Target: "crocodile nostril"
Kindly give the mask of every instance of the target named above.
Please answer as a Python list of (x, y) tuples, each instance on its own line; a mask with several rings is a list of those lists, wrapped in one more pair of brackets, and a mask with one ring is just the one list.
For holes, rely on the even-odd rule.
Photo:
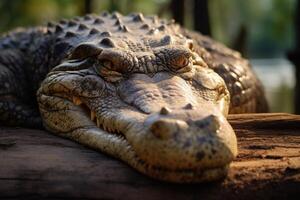
[(161, 119), (156, 121), (150, 126), (150, 130), (153, 135), (160, 139), (166, 139), (171, 138), (173, 134), (181, 130), (187, 129), (188, 127), (187, 123), (181, 120), (167, 119)]
[(214, 115), (210, 115), (202, 119), (194, 121), (195, 125), (201, 129), (207, 128), (205, 129), (212, 130), (214, 132), (218, 130), (220, 126), (220, 123), (218, 117)]

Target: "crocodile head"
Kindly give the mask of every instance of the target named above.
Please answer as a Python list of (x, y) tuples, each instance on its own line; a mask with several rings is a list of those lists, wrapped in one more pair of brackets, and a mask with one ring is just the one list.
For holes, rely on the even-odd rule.
[(144, 28), (139, 28), (140, 32), (136, 30), (126, 31), (117, 31), (112, 34), (106, 32), (79, 42), (68, 52), (68, 56), (60, 64), (53, 68), (42, 83), (38, 93), (38, 101), (45, 127), (51, 131), (112, 155), (124, 161), (139, 171), (152, 177), (163, 180), (177, 182), (197, 182), (214, 180), (225, 176), (229, 165), (237, 153), (237, 147), (235, 134), (226, 119), (229, 107), (229, 93), (222, 78), (207, 66), (198, 54), (193, 51), (193, 41), (181, 35), (168, 30), (158, 33), (145, 34)]

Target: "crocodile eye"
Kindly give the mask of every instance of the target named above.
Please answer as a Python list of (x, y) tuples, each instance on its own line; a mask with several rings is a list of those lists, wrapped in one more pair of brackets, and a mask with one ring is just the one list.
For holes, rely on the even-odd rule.
[(188, 65), (189, 63), (189, 59), (182, 56), (178, 59), (178, 64), (179, 66), (184, 67)]
[(114, 68), (116, 68), (111, 60), (107, 59), (100, 59), (102, 60), (98, 60), (96, 63), (95, 68), (96, 66), (96, 71), (100, 72), (101, 74), (104, 71), (108, 72), (111, 71), (116, 71), (116, 69)]
[(98, 74), (107, 81), (111, 82), (115, 82), (119, 81), (123, 78), (122, 73), (118, 72), (114, 64), (111, 60), (105, 59), (101, 59), (103, 60), (99, 60), (95, 66), (95, 69)]
[(105, 60), (107, 59), (101, 61), (102, 66), (103, 66), (108, 69), (113, 70), (113, 63), (109, 60)]
[(179, 70), (186, 67), (190, 64), (190, 62), (189, 58), (188, 58), (185, 56), (178, 56), (177, 58), (173, 60), (171, 64), (173, 69), (178, 70)]

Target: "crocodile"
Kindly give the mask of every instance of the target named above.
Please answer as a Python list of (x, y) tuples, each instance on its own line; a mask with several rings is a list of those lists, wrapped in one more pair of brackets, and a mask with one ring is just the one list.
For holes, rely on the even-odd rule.
[(2, 35), (0, 41), (0, 125), (43, 128), (55, 134), (78, 142), (86, 146), (103, 152), (123, 161), (138, 171), (153, 178), (171, 182), (186, 183), (218, 180), (226, 176), (231, 162), (237, 156), (237, 141), (234, 131), (226, 119), (229, 113), (266, 112), (268, 108), (262, 85), (253, 71), (248, 61), (237, 52), (199, 33), (184, 28), (171, 20), (162, 19), (156, 16), (145, 16), (140, 13), (134, 13), (124, 16), (116, 12), (112, 13), (104, 12), (49, 23), (43, 26), (17, 29)]

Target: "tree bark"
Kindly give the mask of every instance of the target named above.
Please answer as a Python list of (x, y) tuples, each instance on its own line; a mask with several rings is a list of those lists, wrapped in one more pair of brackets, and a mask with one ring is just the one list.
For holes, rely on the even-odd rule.
[(209, 15), (208, 0), (194, 0), (194, 29), (200, 32), (205, 35), (211, 35), (210, 24)]
[(85, 0), (84, 2), (84, 6), (85, 8), (84, 7), (85, 13), (84, 14), (92, 13), (92, 0)]
[(137, 172), (122, 162), (69, 140), (58, 137), (45, 131), (16, 128), (1, 127), (0, 132), (0, 197), (14, 199), (21, 198), (42, 199), (137, 199), (257, 199), (295, 199), (300, 192), (300, 116), (294, 115), (276, 113), (278, 114), (254, 114), (230, 115), (229, 120), (236, 132), (238, 139), (239, 155), (232, 164), (227, 178), (213, 183), (191, 184), (173, 184), (154, 180)]
[(170, 4), (171, 10), (172, 11), (172, 15), (176, 22), (182, 25), (184, 25), (184, 16), (185, 4), (184, 0), (172, 0)]
[(291, 62), (293, 62), (293, 63), (295, 67), (295, 78), (294, 97), (294, 109), (296, 114), (300, 114), (300, 103), (299, 105), (300, 99), (300, 0), (298, 0), (297, 3), (295, 14), (295, 19), (294, 23), (295, 31), (295, 45), (294, 50), (288, 53), (288, 57)]

